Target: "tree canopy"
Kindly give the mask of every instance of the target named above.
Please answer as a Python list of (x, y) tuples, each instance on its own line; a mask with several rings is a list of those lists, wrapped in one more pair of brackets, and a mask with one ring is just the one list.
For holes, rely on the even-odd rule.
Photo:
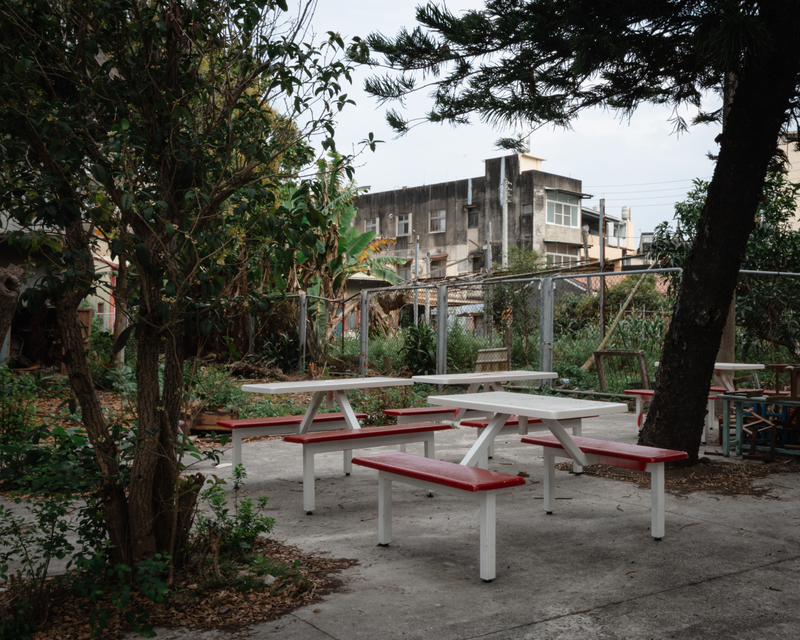
[[(418, 28), (401, 30), (394, 39), (375, 33), (366, 42), (383, 60), (361, 55), (360, 61), (385, 65), (392, 71), (367, 81), (366, 90), (384, 101), (399, 100), (419, 89), (430, 88), (433, 105), (422, 121), (465, 124), (473, 113), (493, 125), (524, 124), (534, 127), (549, 124), (567, 126), (584, 108), (603, 107), (629, 117), (644, 102), (670, 107), (677, 130), (687, 126), (674, 109), (687, 104), (699, 108), (696, 122), (724, 123), (717, 162), (697, 229), (659, 367), (655, 397), (640, 436), (640, 443), (688, 451), (690, 464), (697, 459), (708, 387), (748, 237), (753, 229), (768, 167), (775, 154), (779, 134), (796, 120), (800, 103), (800, 53), (795, 45), (800, 35), (800, 5), (793, 0), (708, 2), (704, 0), (487, 0), (484, 8), (455, 15), (443, 6), (429, 5), (417, 9)], [(388, 112), (389, 123), (402, 134), (411, 122), (396, 110)], [(705, 96), (715, 92), (724, 99), (722, 108), (704, 111)], [(503, 138), (500, 145), (519, 148), (521, 139)]]
[[(301, 3), (297, 14), (287, 14), (285, 0), (88, 0), (84, 2), (13, 0), (0, 4), (0, 165), (5, 187), (0, 194), (0, 209), (22, 229), (11, 238), (26, 248), (46, 247), (50, 262), (48, 274), (26, 294), (29, 306), (49, 302), (56, 310), (67, 371), (104, 479), (99, 494), (114, 560), (129, 565), (163, 551), (174, 557), (180, 549), (200, 486), (179, 479), (181, 439), (179, 425), (184, 397), (185, 337), (207, 335), (212, 329), (214, 308), (230, 300), (263, 307), (274, 292), (280, 295), (296, 262), (335, 243), (341, 218), (298, 204), (304, 196), (281, 199), (284, 187), (312, 159), (310, 143), (316, 136), (332, 152), (335, 115), (350, 102), (342, 87), (350, 79), (351, 65), (343, 57), (344, 42), (331, 32), (318, 47), (303, 41), (314, 2)], [(112, 294), (128, 304), (132, 331), (137, 332), (137, 417), (132, 460), (123, 457), (114, 440), (120, 429), (107, 422), (93, 386), (75, 309), (86, 295), (101, 284), (93, 256), (107, 250), (118, 265), (120, 279)]]

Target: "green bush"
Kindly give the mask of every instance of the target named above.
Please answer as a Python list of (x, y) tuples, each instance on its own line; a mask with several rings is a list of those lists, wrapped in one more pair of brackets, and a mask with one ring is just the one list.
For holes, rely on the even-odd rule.
[(433, 327), (421, 321), (418, 325), (411, 325), (404, 329), (404, 343), (401, 351), (404, 365), (414, 374), (421, 375), (436, 373), (436, 332)]

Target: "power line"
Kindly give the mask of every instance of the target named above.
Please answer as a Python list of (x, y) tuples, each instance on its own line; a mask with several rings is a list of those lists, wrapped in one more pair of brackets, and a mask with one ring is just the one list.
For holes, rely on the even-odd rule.
[(626, 187), (633, 186), (646, 186), (662, 184), (667, 184), (685, 182), (690, 182), (696, 179), (708, 180), (712, 177), (704, 177), (696, 178), (687, 178), (689, 179), (658, 182), (629, 184), (607, 185), (584, 185), (583, 188), (587, 189), (591, 188), (596, 190), (606, 188)]

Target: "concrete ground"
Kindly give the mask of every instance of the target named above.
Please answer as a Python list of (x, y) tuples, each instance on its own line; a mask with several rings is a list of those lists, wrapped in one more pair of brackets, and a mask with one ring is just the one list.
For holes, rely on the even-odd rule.
[[(385, 548), (377, 546), (377, 472), (358, 466), (349, 478), (342, 475), (341, 454), (317, 455), (317, 511), (310, 517), (302, 510), (301, 447), (276, 440), (245, 444), (243, 457), (249, 475), (245, 492), (253, 496), (266, 495), (277, 523), (272, 536), (309, 552), (359, 559), (360, 564), (340, 573), (343, 587), (320, 602), (249, 630), (250, 637), (312, 640), (405, 638), (512, 640), (690, 638), (784, 639), (800, 637), (800, 474), (774, 475), (758, 481), (770, 485), (768, 496), (666, 495), (666, 536), (659, 543), (650, 538), (650, 490), (631, 483), (557, 471), (557, 507), (552, 516), (542, 510), (542, 459), (540, 450), (509, 436), (499, 439), (489, 468), (513, 474), (530, 473), (527, 484), (499, 493), (497, 505), (497, 578), (489, 584), (479, 580), (478, 502), (440, 493), (429, 499), (421, 489), (395, 483), (394, 496), (393, 544)], [(585, 420), (584, 435), (635, 443), (636, 429), (633, 414)], [(458, 462), (475, 438), (474, 430), (465, 428), (437, 434), (437, 458)], [(231, 633), (158, 629), (158, 638), (206, 640), (231, 637)], [(230, 466), (215, 472), (228, 474)]]

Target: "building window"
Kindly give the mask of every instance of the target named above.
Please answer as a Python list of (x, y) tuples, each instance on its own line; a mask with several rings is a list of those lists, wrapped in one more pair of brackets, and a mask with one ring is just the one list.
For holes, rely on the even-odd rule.
[(551, 224), (577, 228), (579, 225), (579, 197), (561, 192), (547, 191), (547, 222)]
[(533, 205), (531, 204), (524, 204), (522, 208), (522, 214), (525, 215), (532, 215), (533, 211)]
[(445, 231), (446, 217), (446, 210), (436, 210), (430, 212), (430, 226), (429, 231), (432, 233), (443, 232)]
[(480, 272), (484, 268), (485, 260), (483, 255), (477, 255), (472, 258), (472, 272)]
[(468, 220), (468, 228), (479, 228), (479, 215), (477, 209), (473, 206), (468, 206), (467, 210)]
[(546, 248), (546, 256), (548, 266), (557, 266), (568, 265), (572, 263), (577, 263), (580, 259), (580, 247), (574, 245), (570, 245), (562, 243), (547, 243)]
[(376, 216), (375, 218), (367, 219), (365, 222), (365, 232), (370, 232), (370, 231), (374, 232), (376, 236), (379, 235), (379, 220)]
[(446, 275), (446, 259), (437, 259), (435, 260), (431, 260), (430, 267), (431, 265), (431, 277), (436, 278), (444, 278)]
[(397, 222), (397, 230), (396, 234), (398, 237), (405, 236), (409, 236), (411, 233), (411, 213), (398, 215)]

